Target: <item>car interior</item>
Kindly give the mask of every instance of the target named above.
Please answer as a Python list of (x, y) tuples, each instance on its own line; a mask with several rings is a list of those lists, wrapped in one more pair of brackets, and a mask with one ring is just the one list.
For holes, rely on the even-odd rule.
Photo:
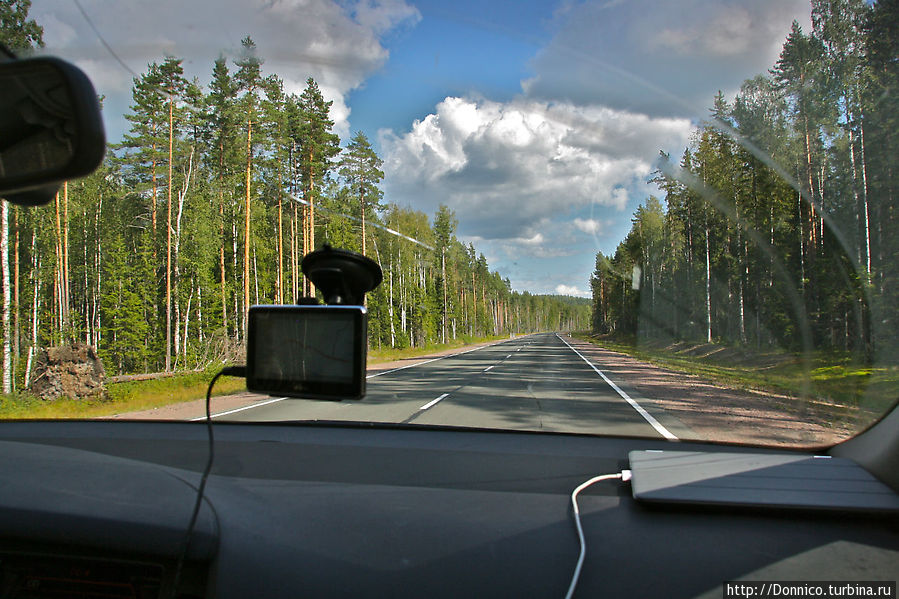
[[(895, 597), (899, 558), (899, 410), (895, 407), (865, 431), (834, 446), (794, 449), (620, 436), (495, 430), (448, 426), (338, 422), (183, 422), (52, 420), (0, 422), (0, 597), (495, 597), (750, 597), (765, 581), (822, 581), (846, 586), (846, 597), (863, 593), (854, 583), (878, 581), (887, 597)], [(103, 157), (104, 140), (94, 90), (79, 69), (59, 59), (36, 58), (0, 62), (0, 116), (27, 96), (44, 116), (15, 126), (3, 122), (1, 193), (10, 201), (27, 206), (47, 201), (61, 181), (91, 171)], [(53, 164), (25, 160), (40, 146)], [(259, 373), (259, 390), (289, 394), (286, 385), (271, 390)], [(272, 335), (279, 324), (258, 334)], [(363, 293), (378, 282), (361, 284)]]

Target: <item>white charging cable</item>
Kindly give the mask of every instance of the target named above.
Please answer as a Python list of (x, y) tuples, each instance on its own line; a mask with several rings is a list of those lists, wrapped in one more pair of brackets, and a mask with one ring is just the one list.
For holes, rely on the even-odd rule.
[(631, 478), (631, 470), (622, 470), (621, 472), (613, 474), (607, 474), (594, 477), (586, 481), (575, 488), (571, 494), (571, 500), (573, 511), (573, 516), (579, 539), (580, 547), (580, 554), (566, 595), (566, 599), (571, 599), (575, 591), (585, 558), (586, 552), (586, 543), (580, 519), (579, 509), (577, 498), (580, 492), (594, 484), (606, 480), (617, 479), (627, 483)]

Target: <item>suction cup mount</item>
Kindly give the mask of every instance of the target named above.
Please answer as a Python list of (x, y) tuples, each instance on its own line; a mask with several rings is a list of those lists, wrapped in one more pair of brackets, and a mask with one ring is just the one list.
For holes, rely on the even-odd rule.
[(376, 288), (382, 281), (382, 271), (377, 263), (357, 253), (345, 250), (335, 249), (325, 243), (322, 249), (307, 254), (303, 259), (301, 265), (302, 271), (322, 293), (326, 304), (335, 305), (363, 305), (366, 293)]

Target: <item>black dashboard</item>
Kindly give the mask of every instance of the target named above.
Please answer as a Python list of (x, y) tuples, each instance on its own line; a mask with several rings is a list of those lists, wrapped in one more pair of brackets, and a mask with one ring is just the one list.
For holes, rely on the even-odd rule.
[[(574, 487), (592, 476), (627, 469), (630, 450), (672, 448), (663, 440), (347, 424), (217, 424), (214, 461), (176, 597), (347, 596), (564, 596), (579, 552), (569, 496)], [(0, 422), (0, 597), (89, 596), (168, 597), (208, 451), (206, 429), (201, 422)], [(627, 483), (608, 481), (596, 484), (579, 497), (587, 546), (586, 561), (575, 596), (721, 597), (723, 582), (735, 580), (895, 580), (899, 565), (899, 523), (895, 515), (643, 505), (633, 499)], [(722, 451), (722, 445), (677, 443), (678, 451)], [(751, 450), (729, 445), (728, 453)]]

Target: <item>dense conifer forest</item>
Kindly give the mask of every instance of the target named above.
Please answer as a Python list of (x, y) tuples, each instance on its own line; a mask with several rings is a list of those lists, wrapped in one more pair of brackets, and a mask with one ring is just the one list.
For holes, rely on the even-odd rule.
[(682, 156), (661, 155), (655, 178), (661, 197), (650, 197), (634, 212), (631, 231), (612, 255), (598, 254), (591, 282), (593, 300), (592, 327), (595, 332), (635, 335), (643, 339), (718, 342), (762, 349), (777, 347), (795, 351), (815, 349), (846, 351), (864, 359), (895, 360), (899, 236), (897, 232), (899, 148), (899, 2), (883, 0), (872, 5), (860, 0), (815, 0), (811, 4), (812, 30), (805, 33), (795, 21), (777, 61), (768, 72), (745, 81), (733, 102), (720, 95), (714, 98), (708, 120), (699, 126)]

